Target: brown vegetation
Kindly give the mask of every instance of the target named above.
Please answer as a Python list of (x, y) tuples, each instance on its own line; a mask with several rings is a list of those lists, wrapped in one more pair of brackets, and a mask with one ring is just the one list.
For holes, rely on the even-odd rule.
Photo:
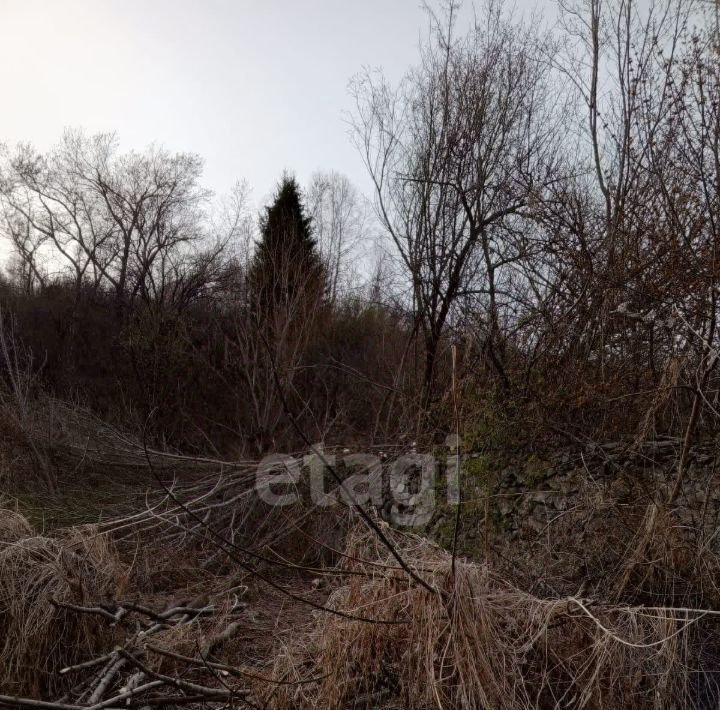
[[(126, 698), (132, 708), (160, 702), (178, 706), (194, 702), (220, 707), (231, 699), (240, 706), (279, 708), (411, 707), (604, 708), (657, 708), (672, 698), (676, 708), (710, 708), (719, 696), (715, 679), (718, 553), (710, 518), (691, 525), (693, 506), (656, 507), (652, 535), (640, 549), (648, 498), (606, 482), (586, 481), (568, 502), (573, 505), (537, 534), (521, 536), (511, 546), (500, 529), (473, 559), (457, 558), (421, 536), (392, 530), (371, 512), (391, 548), (346, 507), (323, 509), (304, 506), (273, 508), (257, 501), (251, 465), (185, 459), (148, 450), (146, 463), (160, 478), (144, 505), (89, 526), (61, 528), (39, 537), (17, 511), (3, 510), (1, 621), (4, 635), (1, 705), (24, 706), (16, 692), (48, 699), (48, 707), (113, 707)], [(124, 453), (127, 466), (145, 454), (141, 444), (93, 440), (87, 454), (96, 460)], [(422, 587), (397, 564), (396, 554), (425, 583)]]
[[(113, 136), (69, 132), (46, 154), (24, 145), (0, 154), (0, 229), (13, 245), (13, 260), (0, 285), (0, 514), (0, 706), (67, 710), (159, 706), (286, 708), (711, 708), (720, 703), (717, 502), (713, 496), (719, 404), (720, 62), (717, 37), (693, 0), (665, 0), (649, 8), (620, 0), (562, 4), (559, 29), (547, 33), (491, 3), (460, 33), (453, 1), (431, 19), (419, 62), (396, 87), (374, 72), (355, 77), (352, 133), (374, 183), (375, 222), (356, 190), (336, 172), (316, 176), (306, 193), (287, 175), (255, 226), (242, 185), (220, 205), (202, 187), (200, 158), (159, 149), (121, 154)], [(375, 451), (381, 476), (395, 455), (425, 450), (461, 470), (460, 507), (441, 510), (419, 535), (388, 526), (385, 499), (362, 505), (343, 489), (347, 505), (274, 507), (257, 496), (258, 457), (296, 450), (324, 464), (329, 482), (342, 488), (347, 469), (327, 463), (340, 447)], [(510, 530), (502, 496), (553, 496), (531, 464), (562, 446), (579, 462), (571, 498), (537, 529)], [(508, 457), (524, 459), (530, 471), (516, 491), (503, 493), (494, 478)], [(372, 230), (382, 233), (375, 263), (354, 267)], [(711, 448), (701, 492), (698, 441)], [(478, 465), (461, 457), (467, 450), (483, 452)]]

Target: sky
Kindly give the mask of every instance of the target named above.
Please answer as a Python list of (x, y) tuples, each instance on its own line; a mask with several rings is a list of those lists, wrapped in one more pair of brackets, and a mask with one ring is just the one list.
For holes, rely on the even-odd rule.
[(154, 141), (171, 150), (199, 153), (205, 160), (204, 184), (220, 195), (228, 192), (237, 180), (247, 179), (256, 204), (266, 201), (284, 170), (290, 170), (305, 185), (313, 171), (334, 169), (344, 173), (367, 194), (371, 186), (359, 155), (349, 139), (345, 113), (353, 107), (347, 82), (364, 67), (381, 68), (396, 81), (417, 58), (418, 43), (427, 21), (419, 0), (0, 0), (0, 142), (28, 141), (44, 151), (54, 144), (67, 126), (92, 132), (117, 131), (122, 148), (142, 149)]

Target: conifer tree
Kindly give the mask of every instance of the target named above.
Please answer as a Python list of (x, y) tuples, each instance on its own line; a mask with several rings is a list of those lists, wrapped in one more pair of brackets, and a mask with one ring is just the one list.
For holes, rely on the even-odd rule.
[(286, 175), (280, 182), (273, 203), (267, 207), (260, 223), (261, 234), (249, 275), (253, 303), (262, 316), (267, 317), (279, 309), (287, 313), (290, 308), (299, 316), (310, 307), (315, 307), (322, 298), (325, 288), (325, 272), (312, 231), (311, 219), (306, 213), (299, 186), (294, 178)]

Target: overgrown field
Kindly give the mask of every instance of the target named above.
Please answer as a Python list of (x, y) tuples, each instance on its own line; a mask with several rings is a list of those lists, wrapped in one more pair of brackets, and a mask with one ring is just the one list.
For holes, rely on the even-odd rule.
[[(459, 544), (455, 546), (453, 524), (442, 548), (423, 533), (393, 530), (373, 508), (293, 506), (273, 508), (258, 499), (253, 462), (223, 462), (155, 451), (75, 410), (75, 417), (43, 452), (58, 472), (58, 494), (43, 494), (22, 485), (22, 468), (32, 455), (6, 432), (5, 494), (0, 517), (0, 706), (59, 708), (182, 707), (343, 708), (717, 708), (720, 603), (714, 497), (680, 497), (676, 505), (663, 504), (663, 486), (639, 475), (600, 480), (591, 460), (569, 506), (549, 517), (544, 527), (509, 535), (498, 521), (499, 492), (490, 486), (475, 488), (478, 466), (466, 466)], [(690, 471), (712, 490), (714, 462)], [(537, 477), (516, 495), (532, 495)], [(484, 503), (470, 498), (484, 489)], [(71, 503), (83, 491), (84, 505)]]

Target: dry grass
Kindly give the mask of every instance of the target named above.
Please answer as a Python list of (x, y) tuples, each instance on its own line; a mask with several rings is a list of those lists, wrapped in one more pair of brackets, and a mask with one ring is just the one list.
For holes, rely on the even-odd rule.
[(58, 691), (56, 674), (59, 669), (87, 658), (88, 654), (111, 641), (93, 617), (78, 614), (53, 604), (53, 600), (63, 603), (82, 603), (88, 600), (96, 601), (114, 596), (122, 585), (126, 574), (107, 538), (96, 535), (92, 527), (70, 529), (53, 538), (34, 535), (28, 522), (18, 512), (0, 509), (0, 686), (6, 692), (35, 695)]
[[(676, 709), (715, 707), (720, 694), (715, 686), (713, 649), (720, 648), (713, 631), (718, 613), (670, 605), (667, 599), (653, 607), (619, 598), (608, 579), (584, 596), (540, 594), (510, 583), (508, 575), (482, 564), (457, 559), (454, 571), (450, 554), (423, 538), (384, 529), (404, 558), (437, 592), (429, 592), (411, 581), (373, 534), (356, 525), (346, 537), (343, 554), (319, 587), (292, 569), (273, 576), (284, 588), (340, 611), (388, 623), (368, 623), (314, 610), (263, 585), (260, 580), (218, 564), (213, 573), (202, 567), (207, 555), (197, 557), (195, 571), (177, 567), (198, 542), (191, 534), (174, 546), (167, 587), (160, 591), (143, 565), (153, 558), (156, 571), (165, 566), (156, 548), (142, 547), (131, 578), (109, 541), (112, 536), (88, 525), (60, 530), (52, 538), (35, 536), (28, 522), (15, 511), (0, 512), (0, 686), (5, 692), (52, 697), (64, 691), (57, 670), (104, 652), (116, 642), (106, 621), (53, 606), (51, 600), (92, 605), (127, 593), (158, 609), (170, 599), (195, 599), (205, 591), (216, 612), (205, 620), (159, 632), (153, 642), (165, 650), (192, 658), (233, 624), (238, 627), (211, 651), (211, 659), (238, 669), (241, 684), (253, 688), (253, 698), (267, 708), (508, 708), (628, 708), (640, 710), (667, 708), (671, 698)], [(655, 559), (607, 566), (628, 589), (663, 591), (688, 563), (676, 539), (683, 531), (664, 514), (657, 517), (654, 537), (646, 549)], [(184, 674), (187, 664), (149, 651), (148, 662), (160, 672)], [(696, 574), (714, 574), (718, 568), (706, 567)], [(619, 563), (624, 548), (617, 546), (615, 557)], [(246, 610), (238, 614), (238, 598)], [(609, 564), (613, 551), (604, 550)]]
[(33, 529), (27, 520), (23, 515), (16, 511), (0, 507), (0, 545), (5, 546), (20, 541), (33, 535)]
[(275, 662), (274, 675), (301, 681), (311, 659), (318, 674), (328, 673), (320, 683), (281, 687), (274, 695), (272, 708), (404, 707), (419, 708), (666, 708), (672, 698), (674, 708), (706, 707), (711, 697), (718, 701), (711, 672), (703, 673), (698, 661), (698, 632), (704, 613), (689, 610), (625, 606), (575, 598), (543, 599), (513, 587), (481, 565), (458, 561), (454, 575), (449, 554), (421, 539), (394, 535), (396, 543), (439, 592), (433, 595), (409, 583), (392, 568), (392, 561), (365, 532), (350, 539), (349, 550), (353, 556), (389, 566), (385, 568), (363, 566), (370, 576), (357, 578), (336, 590), (329, 601), (336, 608), (401, 624), (372, 624), (323, 615), (308, 637), (291, 645)]
[[(258, 504), (253, 467), (241, 461), (217, 468), (217, 462), (150, 452), (155, 474), (170, 482), (180, 465), (179, 482), (127, 507), (108, 505), (116, 514), (98, 525), (72, 525), (39, 537), (25, 516), (0, 506), (0, 687), (5, 692), (53, 698), (68, 690), (57, 671), (104, 652), (133, 633), (132, 623), (110, 630), (107, 621), (52, 605), (52, 600), (89, 605), (130, 596), (157, 610), (177, 601), (207, 597), (214, 614), (157, 632), (145, 660), (157, 671), (216, 682), (203, 669), (202, 649), (212, 647), (211, 660), (233, 667), (259, 706), (281, 710), (292, 708), (534, 709), (565, 708), (653, 710), (717, 707), (720, 696), (715, 680), (720, 641), (715, 631), (720, 607), (715, 518), (702, 506), (702, 523), (693, 527), (678, 520), (676, 512), (659, 507), (647, 525), (648, 503), (633, 490), (623, 492), (588, 484), (575, 494), (570, 508), (550, 521), (534, 541), (519, 539), (483, 564), (457, 559), (424, 538), (383, 528), (406, 562), (437, 591), (433, 593), (412, 582), (391, 555), (348, 509), (272, 508)], [(77, 455), (109, 459), (138, 471), (145, 451), (108, 435), (115, 444), (86, 446)], [(374, 619), (383, 624), (345, 618), (305, 605), (298, 596), (351, 615)], [(247, 561), (282, 588), (270, 587), (236, 560)], [(224, 553), (212, 530), (227, 540)]]

